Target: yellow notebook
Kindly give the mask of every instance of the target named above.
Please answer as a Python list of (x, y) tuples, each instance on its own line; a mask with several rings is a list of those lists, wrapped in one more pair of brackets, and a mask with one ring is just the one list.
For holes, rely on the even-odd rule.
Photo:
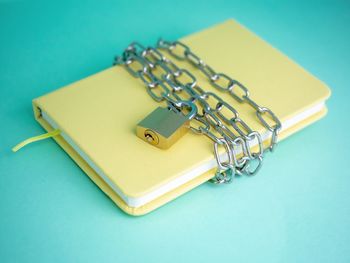
[[(212, 142), (206, 138), (189, 132), (168, 150), (161, 150), (146, 143), (135, 135), (136, 124), (159, 105), (149, 97), (141, 81), (132, 77), (123, 67), (115, 66), (38, 98), (33, 101), (34, 114), (38, 122), (48, 131), (59, 128), (62, 132), (54, 138), (57, 142), (100, 188), (124, 211), (133, 215), (140, 215), (151, 211), (213, 177), (215, 166)], [(180, 39), (217, 71), (222, 72), (238, 80), (249, 88), (251, 96), (261, 105), (271, 108), (283, 123), (279, 138), (283, 139), (320, 118), (326, 114), (325, 100), (330, 96), (330, 90), (320, 81), (270, 45), (233, 20), (229, 20), (223, 23)], [(216, 92), (225, 100), (233, 104), (242, 118), (254, 129), (262, 133), (264, 140), (270, 134), (259, 125), (254, 111), (247, 105), (237, 103), (233, 98), (214, 89), (198, 71), (184, 62), (179, 62), (179, 66), (196, 73), (199, 85), (205, 90)]]

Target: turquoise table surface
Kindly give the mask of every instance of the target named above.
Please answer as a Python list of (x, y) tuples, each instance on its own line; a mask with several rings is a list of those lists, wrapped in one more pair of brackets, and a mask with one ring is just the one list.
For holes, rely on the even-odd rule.
[[(281, 262), (350, 262), (350, 180), (349, 135), (350, 89), (349, 85), (350, 67), (350, 1), (344, 1), (141, 1), (0, 1), (0, 212), (0, 262)], [(146, 216), (132, 217), (125, 214), (101, 191), (88, 178), (58, 145), (51, 139), (33, 144), (14, 154), (9, 149), (25, 138), (43, 133), (42, 129), (32, 116), (31, 99), (109, 67), (114, 56), (133, 40), (152, 45), (161, 36), (170, 39), (176, 39), (228, 19), (234, 18), (289, 56), (331, 87), (333, 95), (328, 102), (329, 112), (326, 117), (279, 144), (274, 154), (269, 156), (258, 176), (237, 178), (231, 185), (217, 187), (207, 183)]]

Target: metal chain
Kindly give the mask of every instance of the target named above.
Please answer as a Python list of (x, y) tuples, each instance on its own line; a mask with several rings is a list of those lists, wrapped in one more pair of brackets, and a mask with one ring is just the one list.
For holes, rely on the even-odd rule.
[[(181, 106), (178, 108), (179, 102), (187, 101), (179, 95), (186, 95), (189, 101), (196, 104), (196, 106), (202, 108), (202, 113), (198, 112), (191, 122), (191, 124), (197, 122), (198, 127), (191, 125), (190, 129), (195, 133), (205, 135), (214, 142), (214, 155), (217, 162), (217, 170), (212, 182), (220, 184), (230, 182), (235, 174), (241, 174), (254, 175), (260, 168), (262, 163), (264, 150), (261, 137), (259, 133), (251, 130), (247, 124), (240, 118), (238, 113), (235, 109), (216, 94), (210, 92), (206, 92), (198, 86), (197, 80), (188, 70), (180, 68), (156, 49), (149, 47), (146, 48), (135, 41), (127, 47), (121, 56), (115, 58), (114, 65), (123, 65), (130, 74), (137, 78), (141, 79), (145, 85), (148, 93), (155, 101), (159, 102), (166, 101), (169, 108), (177, 112), (182, 112)], [(177, 41), (172, 43), (161, 41), (163, 49), (166, 45), (167, 50), (176, 58), (183, 60), (188, 57), (189, 61), (196, 60), (201, 65), (200, 70), (212, 79), (224, 78), (228, 79), (227, 76), (221, 73), (217, 73), (210, 67), (205, 64), (183, 44)], [(269, 125), (263, 117), (261, 112), (258, 117), (267, 127), (273, 135), (271, 144), (269, 148), (273, 148), (272, 143), (276, 144), (279, 120), (269, 109), (257, 106), (262, 112), (270, 114), (277, 121), (275, 126)], [(187, 55), (181, 57), (173, 52), (175, 47), (182, 47)], [(222, 161), (219, 156), (219, 146), (224, 147), (227, 159), (227, 161)], [(258, 145), (258, 151), (252, 152), (249, 145), (255, 140)], [(221, 110), (226, 108), (232, 116), (225, 116)], [(209, 100), (217, 101), (213, 106), (210, 105)], [(242, 152), (242, 157), (238, 158), (239, 152)], [(248, 101), (251, 101), (247, 91)], [(229, 91), (232, 95), (232, 86)], [(188, 81), (179, 80), (184, 78)], [(223, 137), (219, 137), (215, 134), (217, 134)], [(210, 130), (214, 128), (214, 132)]]
[[(209, 80), (212, 86), (224, 92), (228, 92), (234, 99), (241, 103), (248, 103), (256, 112), (259, 121), (265, 128), (271, 132), (271, 139), (270, 146), (267, 148), (272, 152), (277, 142), (278, 134), (282, 126), (280, 121), (278, 118), (269, 108), (260, 106), (250, 97), (249, 90), (243, 84), (223, 73), (218, 73), (191, 50), (190, 47), (179, 41), (170, 42), (160, 39), (157, 44), (157, 47), (161, 49), (167, 50), (169, 54), (179, 60), (185, 60), (200, 70)], [(273, 123), (272, 125), (267, 122), (268, 117)], [(219, 84), (220, 79), (224, 84)]]

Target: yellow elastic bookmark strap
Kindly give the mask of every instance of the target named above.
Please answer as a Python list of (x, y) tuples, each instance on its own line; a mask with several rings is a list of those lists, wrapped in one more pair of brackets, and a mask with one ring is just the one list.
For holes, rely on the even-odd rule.
[(42, 140), (56, 136), (60, 134), (62, 132), (58, 129), (56, 129), (52, 131), (41, 135), (32, 137), (25, 140), (18, 144), (14, 147), (12, 149), (13, 152), (16, 152), (28, 144), (41, 140)]

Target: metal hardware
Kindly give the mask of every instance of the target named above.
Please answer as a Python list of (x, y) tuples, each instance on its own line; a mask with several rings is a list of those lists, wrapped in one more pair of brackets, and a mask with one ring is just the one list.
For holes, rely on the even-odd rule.
[[(218, 166), (215, 175), (211, 180), (212, 182), (216, 184), (229, 183), (231, 182), (236, 172), (235, 171), (235, 165), (234, 167), (232, 152), (228, 143), (225, 139), (221, 138), (216, 142), (214, 144), (214, 155)], [(220, 157), (219, 151), (218, 149), (219, 145), (223, 145), (224, 146), (227, 159), (226, 161), (222, 161)]]
[[(190, 63), (196, 67), (208, 77), (210, 83), (219, 90), (227, 92), (240, 103), (248, 103), (251, 107), (255, 109), (258, 118), (261, 124), (272, 133), (270, 145), (268, 148), (271, 152), (272, 151), (277, 141), (279, 131), (281, 130), (281, 123), (275, 114), (268, 108), (259, 106), (255, 101), (250, 98), (249, 90), (243, 84), (236, 80), (223, 73), (217, 73), (210, 67), (197, 55), (185, 44), (178, 41), (171, 42), (169, 41), (159, 40), (157, 44), (158, 48), (166, 50), (171, 55), (177, 59), (182, 60), (186, 60)], [(275, 124), (274, 126), (269, 125), (262, 115), (265, 113), (268, 114)], [(224, 80), (225, 85), (217, 83), (221, 80), (220, 79)]]
[[(180, 138), (189, 130), (197, 134), (204, 135), (213, 141), (215, 158), (217, 162), (217, 168), (215, 175), (211, 181), (216, 184), (229, 183), (236, 174), (255, 175), (261, 167), (265, 150), (259, 133), (253, 130), (240, 117), (238, 112), (232, 105), (225, 101), (216, 93), (204, 91), (198, 84), (196, 78), (192, 72), (179, 67), (155, 48), (143, 46), (137, 42), (133, 42), (125, 50), (121, 56), (115, 58), (114, 65), (123, 65), (131, 75), (142, 80), (148, 93), (156, 102), (167, 102), (167, 108), (159, 107), (138, 124), (136, 130), (137, 136), (154, 146), (164, 149), (168, 148)], [(257, 119), (271, 134), (271, 141), (268, 148), (271, 152), (277, 142), (279, 132), (281, 128), (281, 123), (275, 114), (270, 109), (261, 106), (251, 99), (248, 88), (238, 81), (223, 73), (217, 72), (207, 64), (185, 44), (178, 41), (171, 42), (160, 39), (157, 44), (158, 49), (165, 50), (177, 60), (186, 61), (201, 71), (212, 85), (220, 91), (228, 93), (239, 103), (247, 103), (256, 111)], [(224, 148), (224, 152), (220, 153), (219, 147)], [(223, 153), (227, 160), (220, 159)], [(257, 144), (256, 148), (251, 149), (253, 144)]]
[[(184, 135), (186, 134), (190, 127), (189, 121), (196, 115), (197, 109), (195, 105), (190, 102), (181, 101), (179, 102), (173, 102), (172, 106), (177, 108), (180, 111), (176, 112), (170, 108), (165, 108), (159, 107), (149, 114), (146, 118), (139, 122), (137, 126), (136, 131), (137, 136), (150, 144), (162, 149), (167, 149), (172, 145)], [(182, 111), (184, 108), (188, 108), (189, 110), (188, 114), (183, 114)]]

